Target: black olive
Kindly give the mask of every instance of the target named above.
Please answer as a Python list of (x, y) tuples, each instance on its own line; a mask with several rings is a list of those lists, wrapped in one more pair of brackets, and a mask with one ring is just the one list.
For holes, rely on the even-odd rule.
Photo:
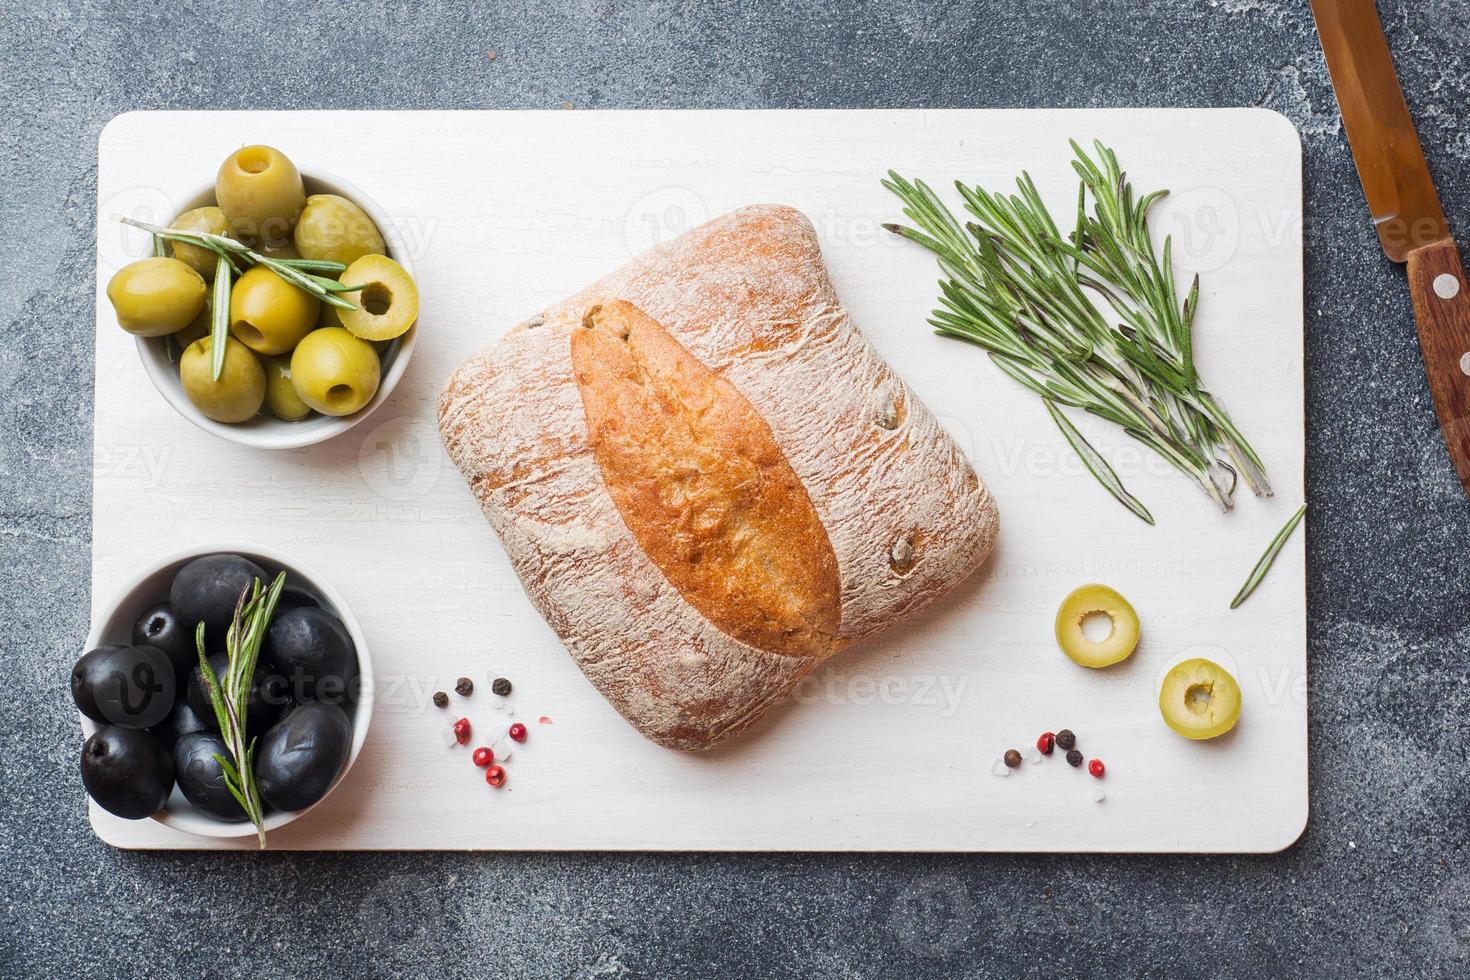
[(302, 588), (288, 583), (283, 589), (276, 606), (276, 614), (283, 613), (292, 609), (304, 607), (320, 607), (320, 602), (316, 596)]
[(161, 650), (147, 646), (133, 646), (93, 652), (83, 657), (73, 669), (72, 680), (74, 701), (94, 720), (127, 728), (145, 729), (162, 722), (172, 710), (176, 701), (178, 688), (171, 661)]
[(178, 684), (182, 688), (198, 661), (197, 648), (193, 629), (182, 622), (168, 603), (158, 603), (147, 610), (135, 623), (132, 632), (132, 644), (155, 647), (165, 653), (171, 661)]
[(326, 794), (346, 763), (352, 744), (352, 723), (340, 707), (320, 702), (309, 702), (299, 706), (262, 736), (256, 750), (254, 769), (258, 789), (263, 801), (282, 811), (296, 811), (311, 806)]
[[(264, 731), (278, 718), (282, 709), (289, 705), (290, 698), (286, 683), (275, 668), (262, 659), (257, 661), (253, 683), (247, 699), (246, 716), (246, 735), (251, 737)], [(217, 716), (200, 670), (197, 666), (191, 675), (187, 691), (187, 704), (210, 731), (219, 732)], [(207, 658), (218, 680), (228, 666), (228, 656), (223, 653), (217, 653)]]
[(338, 618), (319, 608), (305, 607), (291, 610), (276, 618), (269, 628), (265, 649), (271, 661), (286, 679), (297, 701), (321, 700), (336, 704), (356, 700), (352, 682), (357, 678), (357, 660), (355, 646), (345, 627)]
[(264, 589), (269, 583), (266, 573), (256, 564), (240, 556), (231, 554), (214, 554), (194, 559), (176, 573), (170, 590), (170, 604), (181, 622), (192, 636), (199, 622), (205, 623), (209, 642), (217, 646), (225, 643), (227, 630), (242, 594), (247, 594), (257, 578)]
[(206, 814), (221, 820), (233, 822), (247, 820), (247, 814), (226, 786), (222, 767), (214, 757), (233, 758), (221, 737), (213, 732), (196, 732), (181, 737), (174, 749), (173, 757), (179, 788), (188, 801)]
[(108, 645), (87, 652), (74, 664), (70, 680), (72, 696), (78, 708), (86, 717), (99, 722), (107, 721), (97, 704), (96, 697), (103, 678), (108, 672), (108, 663), (111, 655), (123, 647)]
[(158, 740), (146, 732), (109, 725), (101, 727), (84, 744), (81, 760), (81, 774), (84, 787), (94, 801), (109, 812), (126, 819), (140, 819), (150, 816), (163, 807), (171, 792), (174, 782), (174, 762)]
[(209, 730), (204, 722), (190, 707), (185, 699), (180, 699), (168, 717), (158, 724), (149, 729), (150, 733), (157, 737), (167, 750), (172, 751), (179, 740), (186, 735)]

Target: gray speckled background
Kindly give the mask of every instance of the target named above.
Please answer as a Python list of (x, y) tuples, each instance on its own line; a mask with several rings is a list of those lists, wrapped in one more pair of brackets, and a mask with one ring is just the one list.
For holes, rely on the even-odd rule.
[[(51, 3), (11, 0), (0, 7), (0, 101), (6, 108), (0, 157), (0, 638), (0, 892), (0, 975), (307, 974), (646, 976), (693, 975), (1204, 975), (1465, 975), (1470, 969), (1470, 905), (1466, 573), (1470, 512), (1441, 447), (1422, 373), (1403, 274), (1382, 259), (1365, 211), (1306, 4), (1300, 0), (1008, 0), (1004, 2), (793, 0), (750, 2), (563, 0), (555, 3), (359, 2), (336, 14), (288, 16), (282, 3), (132, 0), (66, 13)], [(110, 116), (132, 108), (550, 107), (586, 107), (1268, 105), (1291, 117), (1306, 140), (1313, 817), (1302, 842), (1282, 855), (1258, 858), (822, 856), (181, 855), (117, 853), (91, 836), (75, 766), (79, 733), (63, 682), (88, 625), (95, 145)], [(1451, 223), (1470, 238), (1470, 6), (1462, 0), (1379, 0)]]

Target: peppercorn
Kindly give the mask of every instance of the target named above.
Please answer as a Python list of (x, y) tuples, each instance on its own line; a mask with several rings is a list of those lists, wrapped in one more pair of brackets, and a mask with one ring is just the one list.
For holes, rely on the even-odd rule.
[(455, 692), (462, 697), (467, 697), (473, 693), (473, 683), (471, 679), (467, 677), (460, 677), (457, 681), (455, 687)]
[(494, 694), (502, 697), (507, 696), (511, 693), (512, 687), (511, 682), (507, 679), (503, 677), (495, 678), (492, 684), (492, 691)]
[(1052, 754), (1054, 748), (1056, 737), (1052, 732), (1045, 732), (1037, 739), (1036, 746), (1039, 752), (1044, 755), (1048, 755)]
[(1074, 749), (1067, 752), (1066, 759), (1069, 765), (1075, 767), (1080, 766), (1083, 760), (1083, 754), (1079, 751)]
[(1088, 770), (1091, 775), (1097, 778), (1102, 778), (1105, 773), (1105, 767), (1103, 762), (1099, 759), (1092, 759), (1089, 763)]
[(527, 735), (527, 730), (524, 724), (517, 722), (510, 725), (508, 730), (508, 734), (511, 739), (518, 743), (522, 743), (526, 741)]
[(475, 750), (472, 757), (475, 766), (483, 768), (488, 766), (494, 762), (495, 755), (492, 749), (488, 747), (480, 747)]
[(1070, 729), (1063, 729), (1056, 733), (1055, 740), (1056, 745), (1065, 750), (1070, 750), (1074, 748), (1076, 744), (1076, 736)]
[(434, 692), (432, 699), (435, 706), (441, 709), (447, 707), (449, 702), (448, 695), (442, 691)]
[(1018, 750), (1010, 749), (1005, 752), (1003, 758), (1006, 766), (1013, 769), (1019, 767), (1022, 761), (1022, 757)]
[(504, 768), (497, 764), (492, 764), (486, 770), (485, 774), (486, 782), (491, 786), (497, 788), (503, 785), (506, 779), (506, 774)]
[(452, 727), (452, 730), (457, 742), (461, 745), (467, 744), (471, 734), (471, 724), (467, 718), (459, 718)]

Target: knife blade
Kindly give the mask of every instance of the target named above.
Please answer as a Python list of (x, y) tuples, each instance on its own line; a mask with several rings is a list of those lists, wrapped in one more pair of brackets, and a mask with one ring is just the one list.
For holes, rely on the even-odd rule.
[(1442, 208), (1398, 79), (1374, 0), (1310, 0), (1351, 150), (1383, 250), (1392, 261), (1406, 263), (1421, 349), (1440, 427), (1463, 487), (1470, 495), (1470, 293), (1459, 253)]

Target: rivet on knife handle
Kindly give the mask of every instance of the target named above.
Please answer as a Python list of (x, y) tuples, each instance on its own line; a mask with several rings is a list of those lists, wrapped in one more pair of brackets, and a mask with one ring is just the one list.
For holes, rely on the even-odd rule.
[(1470, 291), (1465, 288), (1465, 273), (1454, 239), (1447, 239), (1416, 249), (1408, 254), (1408, 274), (1422, 353), (1439, 423), (1452, 459), (1463, 485), (1470, 493), (1470, 377)]

